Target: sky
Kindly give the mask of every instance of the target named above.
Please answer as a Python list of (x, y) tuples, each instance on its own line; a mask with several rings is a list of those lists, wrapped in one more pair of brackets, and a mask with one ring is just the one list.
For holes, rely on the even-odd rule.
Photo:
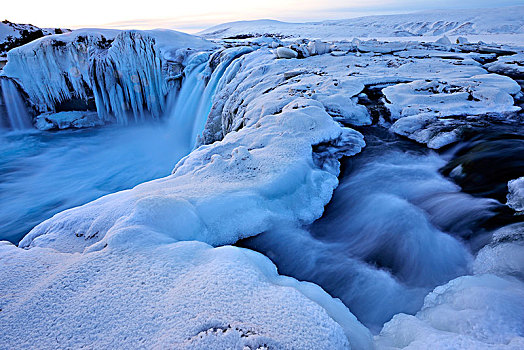
[(519, 5), (524, 5), (524, 0), (396, 0), (322, 0), (318, 1), (304, 0), (264, 0), (256, 1), (242, 0), (169, 0), (129, 0), (125, 1), (99, 0), (67, 1), (61, 0), (9, 0), (3, 2), (0, 8), (0, 20), (5, 19), (18, 23), (28, 23), (41, 27), (81, 28), (88, 27), (135, 29), (169, 28), (194, 33), (214, 25), (231, 21), (261, 19), (273, 19), (294, 22), (349, 18), (370, 15), (404, 13), (428, 9), (483, 8)]

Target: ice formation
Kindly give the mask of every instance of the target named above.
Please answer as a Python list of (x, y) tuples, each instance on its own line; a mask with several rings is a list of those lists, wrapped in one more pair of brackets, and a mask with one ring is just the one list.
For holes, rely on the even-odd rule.
[(69, 110), (96, 110), (101, 121), (108, 122), (116, 121), (120, 124), (147, 119), (158, 119), (164, 111), (168, 89), (168, 82), (176, 72), (176, 66), (181, 64), (185, 56), (189, 54), (187, 47), (197, 50), (207, 50), (215, 46), (211, 43), (183, 33), (165, 30), (143, 31), (79, 30), (67, 34), (45, 37), (24, 46), (11, 50), (8, 55), (8, 63), (4, 69), (4, 74), (19, 81), (38, 111), (42, 113)]
[[(522, 89), (512, 78), (501, 76), (519, 64), (499, 57), (511, 53), (505, 48), (463, 43), (447, 45), (353, 40), (328, 43), (316, 40), (284, 40), (264, 36), (248, 41), (229, 39), (220, 46), (192, 36), (170, 31), (123, 31), (85, 30), (59, 36), (50, 36), (11, 51), (3, 74), (19, 83), (23, 94), (41, 114), (35, 122), (42, 129), (87, 126), (109, 121), (124, 124), (164, 117), (162, 128), (177, 135), (178, 160), (172, 174), (58, 213), (31, 230), (17, 246), (1, 243), (0, 333), (7, 346), (30, 347), (37, 336), (41, 348), (90, 346), (151, 347), (201, 348), (300, 349), (443, 348), (455, 346), (478, 348), (517, 348), (523, 346), (522, 226), (512, 225), (478, 238), (487, 242), (477, 254), (466, 242), (480, 217), (490, 219), (500, 202), (468, 196), (438, 172), (443, 160), (433, 153), (371, 151), (380, 154), (360, 167), (325, 213), (329, 224), (319, 220), (339, 183), (340, 158), (357, 155), (366, 146), (362, 130), (383, 126), (436, 150), (461, 139), (462, 128), (495, 116), (510, 124), (520, 108), (514, 105)], [(279, 275), (269, 258), (278, 264), (285, 260), (293, 277), (319, 283), (341, 301), (314, 284)], [(228, 246), (248, 238), (267, 248), (267, 257), (246, 248)], [(509, 184), (508, 205), (519, 210), (519, 179)], [(433, 33), (440, 36), (457, 27), (445, 31), (438, 25)], [(345, 283), (333, 283), (333, 276)]]
[[(406, 84), (400, 84), (388, 87), (383, 90), (391, 116), (395, 122), (391, 128), (394, 132), (412, 139), (418, 142), (427, 144), (431, 148), (438, 149), (458, 140), (464, 127), (469, 125), (475, 116), (503, 115), (520, 111), (520, 107), (514, 105), (513, 97), (520, 92), (520, 87), (515, 81), (508, 77), (495, 74), (483, 74), (464, 79), (442, 80), (419, 80)], [(469, 118), (465, 122), (460, 118)]]
[(508, 188), (509, 192), (507, 196), (507, 205), (516, 211), (520, 212), (524, 211), (524, 177), (520, 177), (520, 178), (508, 181)]

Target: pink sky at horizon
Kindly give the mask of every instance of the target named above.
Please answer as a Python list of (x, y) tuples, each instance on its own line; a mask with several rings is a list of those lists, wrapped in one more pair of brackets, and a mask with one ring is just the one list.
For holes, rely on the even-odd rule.
[[(427, 9), (449, 8), (495, 7), (490, 0), (463, 0), (459, 2), (452, 0), (443, 0), (436, 2), (425, 0), (368, 0), (364, 3), (356, 0), (327, 0), (319, 1), (303, 0), (266, 0), (258, 2), (251, 2), (235, 0), (196, 0), (189, 2), (158, 0), (149, 0), (146, 7), (143, 2), (133, 1), (120, 2), (97, 0), (86, 2), (55, 0), (40, 1), (34, 0), (27, 0), (23, 2), (10, 1), (2, 5), (2, 17), (16, 23), (29, 23), (41, 27), (58, 27), (75, 29), (89, 27), (124, 29), (143, 29), (168, 28), (193, 33), (220, 23), (242, 20), (271, 19), (294, 22), (298, 22), (348, 18), (370, 15), (404, 13)], [(500, 6), (523, 5), (522, 0), (499, 0), (495, 5)]]

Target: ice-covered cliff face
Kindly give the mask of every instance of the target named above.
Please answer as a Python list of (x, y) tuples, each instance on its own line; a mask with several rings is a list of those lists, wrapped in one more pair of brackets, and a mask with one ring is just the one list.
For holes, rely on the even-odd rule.
[(28, 95), (30, 101), (40, 113), (76, 110), (96, 110), (100, 119), (105, 122), (116, 122), (121, 124), (148, 119), (159, 119), (166, 107), (166, 97), (174, 79), (180, 78), (184, 60), (195, 50), (208, 50), (215, 45), (202, 39), (182, 33), (167, 30), (143, 31), (80, 30), (68, 34), (46, 37), (24, 46), (10, 51), (8, 57), (8, 63), (4, 69), (4, 75), (17, 80)]

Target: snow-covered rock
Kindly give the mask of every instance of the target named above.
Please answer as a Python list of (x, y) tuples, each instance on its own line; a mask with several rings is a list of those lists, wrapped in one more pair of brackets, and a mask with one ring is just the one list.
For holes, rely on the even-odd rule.
[(458, 44), (468, 44), (469, 42), (467, 38), (465, 37), (457, 37), (456, 42)]
[(39, 28), (30, 24), (23, 24), (13, 23), (7, 20), (0, 22), (0, 56), (4, 56), (8, 51), (14, 48), (25, 44), (47, 35), (64, 33), (71, 31), (67, 29), (56, 28)]
[(407, 43), (399, 42), (381, 42), (374, 40), (370, 40), (368, 41), (359, 41), (357, 47), (358, 51), (366, 53), (368, 52), (384, 54), (390, 54), (394, 52), (406, 50), (407, 46)]
[(41, 114), (37, 116), (35, 125), (37, 129), (44, 130), (75, 128), (85, 128), (103, 125), (103, 123), (96, 112), (84, 111), (67, 111), (69, 112), (47, 113)]
[(307, 48), (309, 52), (310, 55), (320, 55), (328, 53), (331, 51), (330, 44), (319, 40), (313, 40), (308, 43)]
[(482, 74), (463, 79), (441, 80), (419, 80), (405, 84), (399, 84), (385, 88), (383, 92), (387, 101), (386, 106), (389, 110), (394, 123), (390, 129), (396, 133), (407, 137), (436, 149), (440, 148), (456, 141), (462, 133), (462, 129), (468, 126), (472, 120), (484, 115), (493, 115), (502, 116), (519, 111), (520, 107), (514, 105), (513, 96), (520, 92), (520, 86), (510, 78), (495, 74)]
[(298, 57), (298, 53), (294, 50), (286, 47), (280, 47), (276, 49), (276, 54), (277, 58), (286, 58), (284, 59), (296, 58)]
[(524, 212), (524, 177), (520, 177), (520, 178), (512, 180), (508, 182), (508, 186), (507, 205), (513, 209), (518, 212)]
[(521, 52), (517, 54), (508, 56), (502, 56), (498, 57), (496, 61), (487, 64), (486, 66), (490, 72), (496, 73), (509, 76), (518, 79), (524, 79), (524, 53)]

